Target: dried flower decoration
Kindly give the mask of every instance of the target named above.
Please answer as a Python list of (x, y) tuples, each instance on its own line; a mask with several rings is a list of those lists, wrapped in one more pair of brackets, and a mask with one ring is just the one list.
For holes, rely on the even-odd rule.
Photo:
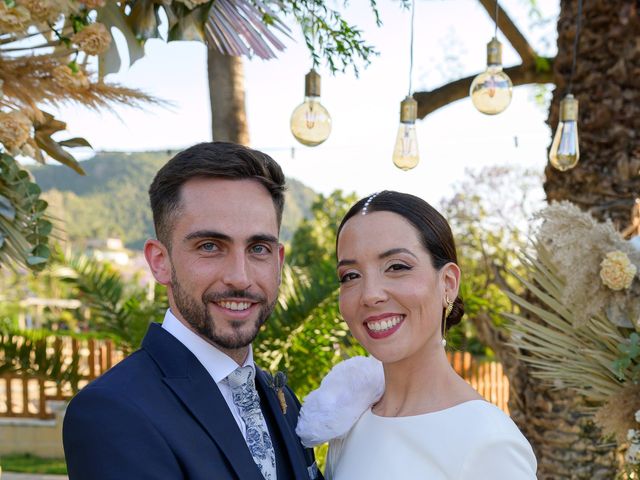
[(210, 0), (176, 0), (176, 1), (184, 4), (188, 9), (192, 10), (197, 7), (208, 2)]
[(80, 3), (84, 5), (87, 10), (91, 10), (101, 8), (105, 6), (106, 4), (106, 0), (85, 0), (80, 2)]
[(26, 30), (28, 26), (32, 23), (31, 19), (31, 15), (28, 9), (20, 5), (16, 5), (11, 7), (7, 6), (6, 1), (0, 1), (0, 31), (7, 33), (20, 32)]
[(112, 37), (107, 28), (101, 23), (97, 23), (97, 22), (84, 27), (71, 38), (72, 42), (78, 46), (80, 50), (81, 50), (89, 55), (98, 55), (107, 51), (112, 41)]
[(0, 141), (5, 147), (8, 152), (14, 155), (20, 153), (20, 150), (30, 138), (32, 126), (32, 122), (26, 115), (19, 111), (12, 111), (10, 112), (0, 112)]
[(30, 11), (31, 21), (36, 24), (43, 23), (54, 23), (62, 15), (67, 13), (70, 9), (69, 4), (61, 0), (20, 0), (16, 3)]
[(637, 272), (636, 266), (631, 263), (626, 253), (617, 250), (608, 253), (601, 263), (600, 278), (605, 285), (614, 291), (618, 291), (629, 288)]
[(68, 65), (60, 65), (52, 70), (53, 81), (58, 84), (62, 88), (73, 90), (84, 90), (88, 89), (90, 85), (88, 79), (82, 70), (73, 71)]

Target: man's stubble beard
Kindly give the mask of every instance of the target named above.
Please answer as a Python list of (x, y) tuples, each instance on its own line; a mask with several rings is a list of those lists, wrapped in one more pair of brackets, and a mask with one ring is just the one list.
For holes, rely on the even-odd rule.
[[(173, 297), (176, 307), (183, 318), (197, 334), (214, 344), (225, 349), (234, 350), (248, 346), (256, 337), (261, 327), (274, 310), (277, 299), (267, 305), (265, 297), (254, 295), (242, 290), (229, 291), (221, 293), (212, 293), (204, 292), (199, 303), (182, 288), (178, 280), (174, 266), (172, 264), (171, 283)], [(215, 321), (206, 305), (226, 298), (244, 298), (258, 302), (262, 305), (257, 318), (252, 329), (247, 332), (243, 332), (244, 321), (233, 321), (229, 322), (233, 330), (233, 334), (225, 336), (216, 331)]]

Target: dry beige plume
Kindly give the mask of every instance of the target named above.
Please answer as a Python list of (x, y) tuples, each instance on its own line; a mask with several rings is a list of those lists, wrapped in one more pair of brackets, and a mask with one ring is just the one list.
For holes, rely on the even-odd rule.
[(72, 42), (78, 46), (81, 50), (89, 55), (98, 55), (107, 51), (111, 43), (112, 39), (111, 35), (105, 25), (97, 22), (86, 26), (72, 37)]
[(106, 3), (106, 0), (85, 0), (80, 3), (84, 4), (87, 10), (91, 10), (104, 7)]
[(0, 1), (0, 31), (4, 33), (9, 33), (25, 31), (32, 22), (29, 10), (23, 6), (19, 5), (8, 7), (4, 1)]
[(0, 112), (0, 141), (11, 154), (16, 154), (19, 150), (30, 138), (32, 126), (32, 122), (26, 115), (19, 111), (13, 111), (9, 112)]
[(609, 401), (596, 412), (594, 420), (602, 429), (604, 434), (615, 436), (619, 445), (625, 444), (627, 437), (627, 433), (629, 429), (638, 429), (638, 424), (635, 419), (635, 414), (640, 408), (640, 385), (630, 382), (617, 393), (611, 397)]

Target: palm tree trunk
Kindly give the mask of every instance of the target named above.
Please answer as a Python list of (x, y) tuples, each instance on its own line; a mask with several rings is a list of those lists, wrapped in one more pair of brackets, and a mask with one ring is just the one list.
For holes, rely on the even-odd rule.
[(208, 71), (212, 125), (212, 139), (216, 141), (225, 141), (249, 145), (249, 135), (245, 104), (244, 71), (241, 58), (222, 54), (213, 46), (208, 48)]
[[(603, 0), (583, 0), (583, 11), (576, 66), (572, 91), (580, 103), (579, 121), (580, 161), (577, 167), (567, 172), (560, 172), (548, 166), (545, 171), (546, 179), (544, 186), (548, 200), (568, 200), (592, 212), (599, 220), (611, 219), (620, 230), (628, 225), (634, 200), (640, 193), (640, 74), (640, 31), (639, 4), (634, 0), (607, 1)], [(556, 85), (548, 121), (554, 131), (558, 122), (559, 102), (566, 93), (570, 74), (574, 39), (576, 31), (577, 0), (563, 0), (558, 23), (558, 53), (554, 66), (554, 81)]]

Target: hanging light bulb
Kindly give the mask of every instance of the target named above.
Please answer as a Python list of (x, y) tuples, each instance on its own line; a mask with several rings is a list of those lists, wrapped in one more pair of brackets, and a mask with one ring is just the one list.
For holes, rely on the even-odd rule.
[(293, 111), (290, 122), (291, 131), (294, 137), (302, 144), (308, 146), (316, 146), (324, 142), (329, 136), (331, 132), (331, 118), (327, 110), (320, 102), (320, 93), (321, 79), (319, 74), (312, 68), (305, 77), (305, 97), (304, 102)]
[(476, 109), (482, 113), (489, 115), (494, 115), (502, 112), (509, 106), (512, 96), (512, 83), (509, 77), (504, 72), (502, 68), (502, 45), (494, 36), (491, 41), (487, 44), (487, 69), (482, 73), (475, 77), (471, 84), (470, 91), (471, 100)]
[(419, 156), (417, 138), (415, 123), (417, 116), (417, 102), (411, 96), (407, 96), (401, 103), (400, 122), (393, 154), (393, 162), (395, 166), (405, 171), (412, 169), (419, 163)]
[(549, 154), (549, 160), (552, 166), (561, 171), (565, 171), (575, 167), (579, 160), (579, 145), (577, 121), (578, 119), (578, 100), (571, 94), (567, 94), (560, 104), (560, 113), (558, 126), (551, 147)]

